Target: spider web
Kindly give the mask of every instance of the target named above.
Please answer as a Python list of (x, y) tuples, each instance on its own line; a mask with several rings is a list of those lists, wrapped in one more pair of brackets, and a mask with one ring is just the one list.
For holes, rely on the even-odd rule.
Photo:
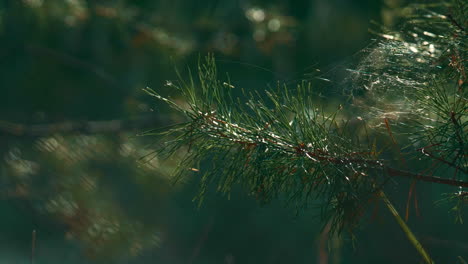
[(454, 26), (448, 16), (434, 11), (434, 7), (429, 10), (426, 5), (413, 5), (406, 11), (409, 18), (400, 26), (398, 32), (384, 29), (384, 33), (378, 34), (380, 38), (375, 44), (368, 48), (364, 49), (356, 55), (358, 63), (352, 67), (346, 69), (350, 75), (343, 80), (343, 92), (360, 111), (362, 118), (367, 120), (376, 127), (384, 127), (384, 119), (391, 120), (400, 125), (405, 125), (410, 120), (422, 118), (431, 121), (436, 121), (430, 115), (426, 106), (421, 99), (430, 99), (431, 94), (430, 90), (435, 86), (445, 91), (449, 96), (453, 96), (457, 91), (453, 87), (453, 82), (447, 77), (453, 70), (451, 59), (463, 43), (456, 34), (462, 32)]

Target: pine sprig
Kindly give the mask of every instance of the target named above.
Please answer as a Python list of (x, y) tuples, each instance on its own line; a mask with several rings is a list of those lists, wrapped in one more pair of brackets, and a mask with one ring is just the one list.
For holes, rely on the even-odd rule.
[(165, 134), (174, 138), (160, 151), (170, 154), (185, 146), (189, 149), (179, 168), (179, 178), (190, 169), (201, 165), (202, 172), (200, 193), (197, 198), (201, 201), (206, 190), (210, 184), (215, 184), (220, 192), (228, 195), (234, 184), (241, 184), (261, 202), (267, 202), (272, 199), (280, 197), (303, 208), (312, 201), (319, 203), (322, 208), (324, 218), (333, 219), (334, 226), (338, 230), (355, 224), (363, 205), (375, 191), (376, 179), (369, 180), (369, 174), (371, 170), (381, 169), (383, 165), (374, 152), (366, 146), (361, 146), (343, 136), (343, 130), (337, 125), (336, 114), (327, 115), (314, 103), (310, 84), (302, 83), (296, 87), (295, 92), (291, 92), (280, 86), (276, 91), (266, 90), (264, 97), (257, 93), (243, 93), (244, 97), (250, 98), (244, 103), (232, 96), (233, 85), (228, 82), (222, 82), (217, 79), (216, 68), (213, 56), (208, 56), (204, 64), (199, 65), (199, 80), (196, 85), (192, 78), (177, 88), (187, 97), (188, 109), (184, 110), (174, 102), (159, 95), (151, 89), (145, 89), (149, 94), (171, 105), (185, 115), (189, 121)]
[[(263, 203), (281, 197), (302, 207), (313, 201), (321, 205), (323, 218), (331, 220), (336, 230), (352, 226), (369, 199), (378, 191), (379, 184), (386, 179), (380, 175), (401, 176), (437, 183), (466, 186), (466, 182), (394, 169), (390, 163), (380, 160), (374, 147), (360, 144), (337, 123), (336, 114), (325, 114), (314, 100), (310, 84), (302, 83), (292, 92), (285, 87), (267, 90), (263, 93), (242, 91), (241, 99), (233, 96), (233, 90), (238, 90), (229, 82), (219, 81), (214, 56), (209, 56), (198, 67), (198, 81), (191, 76), (189, 80), (169, 85), (179, 90), (188, 104), (182, 106), (148, 88), (146, 92), (169, 105), (186, 116), (188, 121), (163, 133), (171, 138), (159, 153), (171, 154), (187, 146), (187, 152), (179, 167), (178, 179), (191, 168), (202, 171), (200, 192), (197, 198), (202, 201), (209, 184), (216, 185), (218, 191), (227, 195), (235, 184), (244, 185), (250, 193)], [(382, 35), (384, 39), (374, 48), (351, 75), (356, 88), (367, 90), (370, 113), (383, 120), (391, 134), (387, 119), (394, 115), (404, 116), (397, 122), (396, 133), (405, 128), (413, 147), (423, 146), (412, 150), (437, 163), (455, 169), (455, 173), (467, 173), (466, 149), (467, 104), (466, 93), (466, 33), (457, 20), (462, 21), (460, 14), (464, 9), (450, 15), (442, 15), (423, 6), (414, 7), (403, 33), (387, 32)], [(390, 102), (403, 108), (398, 112), (390, 112), (382, 106)], [(447, 29), (453, 35), (446, 35)]]
[[(468, 103), (466, 87), (468, 82), (466, 70), (468, 66), (467, 58), (466, 5), (458, 0), (451, 4), (414, 5), (406, 9), (406, 20), (401, 31), (384, 31), (381, 40), (373, 47), (364, 51), (364, 58), (350, 73), (351, 88), (346, 90), (353, 102), (360, 102), (364, 130), (376, 135), (381, 129), (390, 135), (392, 144), (398, 148), (400, 159), (413, 158), (424, 161), (428, 168), (422, 172), (396, 168), (391, 153), (385, 152), (386, 146), (372, 144), (368, 133), (366, 144), (361, 144), (359, 136), (353, 135), (346, 126), (347, 121), (339, 120), (338, 113), (326, 114), (316, 101), (310, 84), (305, 82), (292, 89), (280, 86), (262, 92), (241, 92), (241, 97), (233, 97), (233, 91), (239, 90), (230, 83), (219, 80), (213, 55), (198, 67), (198, 80), (179, 81), (178, 85), (169, 84), (181, 92), (188, 105), (182, 106), (148, 88), (144, 90), (182, 113), (188, 120), (161, 134), (171, 138), (158, 153), (169, 155), (181, 150), (187, 151), (178, 169), (178, 179), (190, 171), (202, 174), (198, 198), (201, 203), (209, 186), (215, 185), (218, 191), (228, 195), (235, 184), (241, 185), (263, 203), (279, 197), (302, 208), (312, 204), (319, 205), (323, 222), (331, 224), (332, 231), (353, 230), (371, 200), (383, 199), (410, 240), (427, 263), (433, 262), (383, 193), (382, 188), (388, 177), (407, 177), (417, 180), (466, 188), (468, 171), (467, 150)], [(455, 176), (433, 176), (438, 167), (450, 168)], [(400, 149), (394, 135), (405, 142), (406, 147)], [(452, 10), (445, 14), (441, 13), (442, 8)], [(390, 127), (390, 119), (396, 126)]]

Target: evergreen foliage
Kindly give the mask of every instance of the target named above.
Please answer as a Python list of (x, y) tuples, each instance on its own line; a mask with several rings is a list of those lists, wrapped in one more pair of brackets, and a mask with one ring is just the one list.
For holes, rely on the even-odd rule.
[[(181, 151), (187, 152), (178, 169), (179, 178), (188, 173), (200, 175), (201, 181), (200, 194), (196, 197), (201, 201), (209, 185), (215, 185), (218, 191), (228, 194), (235, 184), (241, 184), (260, 201), (267, 202), (275, 198), (282, 198), (303, 208), (311, 204), (320, 206), (323, 222), (330, 223), (333, 231), (353, 230), (370, 202), (382, 197), (381, 192), (388, 181), (399, 176), (441, 184), (456, 186), (452, 198), (458, 199), (457, 210), (467, 199), (463, 187), (468, 187), (467, 169), (467, 80), (467, 5), (460, 1), (445, 3), (412, 5), (403, 10), (405, 19), (401, 31), (382, 30), (381, 38), (375, 45), (363, 51), (363, 58), (355, 68), (349, 69), (351, 86), (343, 89), (359, 117), (346, 117), (341, 108), (330, 114), (325, 111), (309, 83), (303, 82), (293, 89), (280, 85), (274, 89), (267, 89), (264, 93), (242, 91), (241, 97), (235, 97), (232, 91), (240, 89), (229, 81), (219, 81), (214, 56), (208, 56), (198, 69), (199, 80), (190, 79), (166, 84), (179, 90), (186, 101), (186, 105), (161, 96), (154, 90), (146, 88), (147, 93), (165, 102), (186, 116), (188, 121), (160, 131), (149, 131), (143, 135), (164, 135), (170, 138), (157, 153), (168, 155)], [(427, 262), (432, 262), (424, 251), (418, 249)], [(361, 120), (358, 126), (350, 125), (352, 119)], [(382, 133), (387, 137), (386, 142), (381, 141)]]
[[(1, 78), (0, 117), (0, 191), (2, 210), (1, 262), (21, 263), (29, 260), (32, 230), (37, 238), (34, 262), (57, 263), (95, 263), (107, 262), (144, 263), (218, 263), (224, 259), (228, 262), (299, 262), (316, 258), (316, 251), (310, 245), (317, 239), (309, 234), (318, 228), (303, 217), (291, 226), (290, 212), (276, 204), (259, 210), (255, 202), (238, 191), (232, 192), (233, 201), (215, 199), (205, 202), (205, 207), (198, 212), (191, 204), (190, 199), (196, 186), (181, 183), (171, 188), (168, 173), (174, 166), (174, 160), (147, 159), (140, 163), (138, 158), (147, 153), (145, 147), (153, 138), (133, 138), (134, 133), (157, 126), (164, 126), (173, 115), (168, 115), (165, 109), (151, 109), (152, 98), (141, 92), (141, 88), (173, 78), (173, 64), (194, 64), (198, 52), (215, 51), (223, 57), (222, 68), (235, 76), (243, 75), (247, 89), (270, 80), (272, 75), (282, 78), (291, 77), (320, 53), (327, 62), (334, 61), (359, 47), (367, 38), (366, 30), (370, 18), (380, 19), (381, 2), (368, 0), (357, 3), (327, 2), (324, 8), (319, 1), (274, 3), (269, 1), (203, 1), (202, 5), (181, 0), (169, 1), (95, 1), (81, 0), (59, 1), (27, 0), (0, 1)], [(307, 37), (325, 32), (334, 31), (318, 43)], [(245, 74), (247, 65), (240, 63), (247, 55), (249, 63), (261, 66)], [(316, 16), (323, 9), (334, 10), (333, 16)], [(245, 247), (245, 236), (256, 247)], [(260, 67), (272, 69), (259, 73)], [(242, 227), (243, 232), (230, 232)], [(317, 27), (318, 22), (327, 27)]]
[(163, 133), (169, 135), (179, 134), (160, 151), (170, 154), (185, 145), (189, 148), (186, 156), (179, 166), (179, 177), (190, 168), (199, 168), (201, 163), (209, 165), (201, 179), (200, 202), (210, 182), (216, 184), (218, 190), (228, 195), (234, 183), (241, 183), (263, 203), (283, 195), (290, 201), (301, 207), (306, 206), (309, 200), (321, 201), (323, 217), (333, 219), (334, 227), (340, 230), (344, 227), (354, 225), (356, 218), (361, 212), (362, 203), (373, 194), (377, 180), (366, 181), (371, 170), (378, 170), (383, 166), (370, 146), (363, 146), (344, 136), (346, 131), (339, 126), (336, 119), (337, 113), (328, 115), (319, 107), (314, 104), (311, 88), (306, 82), (297, 86), (294, 93), (280, 86), (274, 91), (270, 89), (265, 92), (267, 99), (263, 99), (260, 93), (243, 93), (247, 99), (245, 105), (242, 100), (233, 98), (231, 89), (237, 89), (229, 82), (219, 82), (213, 56), (209, 56), (199, 70), (200, 89), (198, 90), (194, 80), (179, 85), (169, 84), (181, 90), (188, 102), (188, 110), (148, 89), (149, 94), (167, 102), (187, 116), (191, 121), (176, 126)]
[(437, 161), (428, 173), (438, 168), (455, 168), (454, 178), (467, 174), (467, 165), (465, 144), (467, 140), (466, 127), (466, 94), (466, 57), (468, 49), (466, 41), (467, 34), (466, 30), (468, 5), (460, 1), (455, 1), (450, 5), (444, 2), (432, 5), (422, 4), (409, 6), (404, 11), (409, 18), (399, 31), (386, 30), (381, 35), (384, 40), (379, 42), (377, 46), (367, 51), (367, 55), (355, 70), (351, 70), (352, 89), (348, 90), (350, 95), (366, 93), (366, 104), (367, 118), (376, 120), (386, 129), (381, 119), (393, 119), (395, 129), (404, 133), (412, 145), (407, 148), (408, 152), (418, 153), (418, 157), (425, 158), (429, 161)]

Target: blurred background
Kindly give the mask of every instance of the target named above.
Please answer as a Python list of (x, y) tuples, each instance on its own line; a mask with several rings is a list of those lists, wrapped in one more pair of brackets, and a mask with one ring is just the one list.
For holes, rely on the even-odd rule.
[[(315, 75), (318, 84), (325, 87), (343, 74), (339, 67), (355, 60), (359, 51), (372, 43), (375, 36), (368, 32), (373, 22), (392, 28), (396, 23), (395, 15), (405, 1), (347, 0), (257, 1), (253, 0), (158, 1), (141, 0), (2, 0), (0, 7), (0, 263), (49, 263), (201, 263), (416, 263), (420, 258), (385, 210), (376, 208), (377, 216), (366, 222), (355, 233), (357, 239), (354, 243), (348, 235), (328, 237), (313, 208), (296, 215), (294, 208), (286, 208), (281, 201), (262, 206), (239, 187), (229, 199), (212, 191), (199, 209), (192, 200), (198, 188), (196, 177), (174, 185), (170, 176), (178, 159), (162, 160), (149, 154), (156, 148), (155, 138), (136, 137), (137, 133), (182, 121), (180, 117), (141, 91), (148, 86), (166, 96), (177, 95), (166, 83), (178, 79), (175, 69), (179, 69), (183, 77), (188, 76), (188, 67), (195, 72), (199, 57), (211, 52), (215, 54), (220, 73), (228, 73), (234, 85), (248, 89), (262, 89), (281, 81), (292, 86)], [(449, 207), (433, 207), (433, 201), (440, 197), (432, 194), (428, 191), (420, 197), (421, 216), (412, 215), (409, 222), (437, 261), (454, 263), (456, 256), (468, 251), (466, 227), (453, 224), (453, 216), (448, 213)], [(394, 196), (400, 211), (404, 210), (408, 191), (406, 187)], [(323, 95), (332, 102), (336, 87), (323, 90)]]

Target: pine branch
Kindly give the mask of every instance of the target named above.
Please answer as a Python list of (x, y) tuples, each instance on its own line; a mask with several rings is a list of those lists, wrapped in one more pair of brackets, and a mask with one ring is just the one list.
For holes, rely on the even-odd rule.
[[(456, 179), (458, 172), (467, 175), (466, 132), (468, 125), (466, 79), (467, 56), (466, 34), (460, 34), (460, 29), (454, 21), (462, 21), (463, 16), (457, 12), (449, 17), (428, 9), (423, 5), (415, 9), (402, 32), (388, 32), (382, 34), (383, 40), (374, 47), (365, 51), (365, 56), (354, 70), (350, 70), (352, 87), (348, 94), (354, 100), (360, 93), (361, 108), (366, 124), (366, 142), (362, 142), (357, 134), (346, 127), (347, 121), (338, 111), (327, 115), (316, 103), (310, 84), (302, 83), (294, 89), (279, 86), (275, 89), (266, 90), (265, 94), (241, 92), (240, 98), (233, 98), (232, 91), (237, 89), (229, 82), (218, 81), (216, 65), (212, 56), (208, 56), (205, 63), (198, 66), (198, 82), (191, 75), (189, 80), (168, 84), (181, 92), (188, 105), (183, 107), (147, 88), (146, 92), (159, 100), (163, 101), (184, 115), (188, 121), (161, 133), (147, 133), (147, 135), (163, 135), (170, 138), (158, 154), (170, 155), (188, 145), (186, 157), (180, 163), (178, 173), (181, 178), (191, 167), (206, 171), (201, 178), (200, 191), (197, 198), (201, 201), (209, 185), (214, 184), (220, 192), (228, 194), (234, 184), (241, 184), (260, 201), (267, 202), (275, 198), (285, 197), (289, 202), (296, 202), (302, 209), (310, 200), (318, 203), (321, 208), (321, 218), (331, 224), (331, 231), (352, 230), (369, 201), (378, 196), (389, 177), (405, 177), (420, 181), (468, 188), (468, 182)], [(403, 153), (416, 153), (422, 162), (434, 163), (456, 170), (454, 178), (434, 176), (430, 173), (416, 173), (395, 168), (390, 153), (370, 140), (370, 135), (379, 135), (383, 118), (392, 141), (396, 143), (396, 137), (407, 137), (409, 151)], [(397, 122), (390, 132), (388, 119), (392, 115)], [(396, 111), (387, 109), (390, 104), (402, 109)], [(424, 148), (414, 146), (432, 146), (430, 153)], [(425, 255), (427, 263), (433, 262)], [(433, 5), (440, 8), (447, 5)]]
[(170, 120), (159, 116), (150, 117), (135, 119), (98, 121), (74, 122), (65, 122), (34, 125), (28, 125), (9, 122), (0, 120), (0, 136), (7, 137), (42, 137), (51, 136), (55, 134), (113, 134), (121, 132), (136, 131), (153, 128), (156, 126), (164, 126), (168, 124)]

